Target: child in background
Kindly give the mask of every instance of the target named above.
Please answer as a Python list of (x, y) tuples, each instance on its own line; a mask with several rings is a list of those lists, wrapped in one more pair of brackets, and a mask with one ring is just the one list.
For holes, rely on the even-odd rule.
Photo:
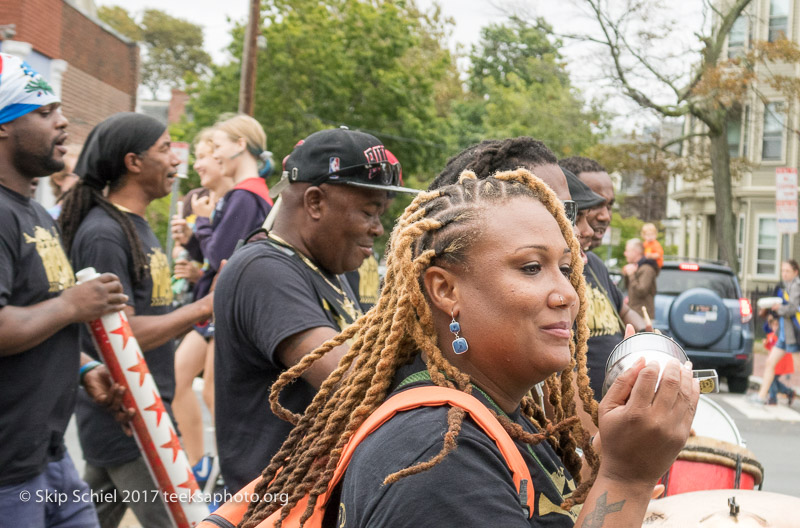
[(659, 269), (663, 268), (663, 261), (664, 251), (657, 239), (658, 231), (656, 227), (653, 223), (645, 223), (642, 227), (640, 232), (644, 249), (644, 257), (656, 261)]
[[(784, 374), (790, 374), (794, 372), (794, 364), (792, 354), (787, 352), (775, 366), (775, 376), (769, 390), (768, 405), (777, 405), (777, 395), (779, 392), (786, 395), (788, 400), (788, 405), (791, 406), (796, 395), (795, 391), (781, 382), (779, 378)], [(767, 351), (771, 351), (778, 339), (777, 334), (779, 330), (779, 320), (770, 313), (767, 318), (767, 323), (769, 330), (764, 341), (764, 346)]]

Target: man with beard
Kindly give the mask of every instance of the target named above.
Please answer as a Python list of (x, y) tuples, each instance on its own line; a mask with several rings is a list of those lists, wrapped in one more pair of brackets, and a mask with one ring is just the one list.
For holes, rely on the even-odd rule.
[[(173, 311), (169, 264), (159, 242), (144, 217), (147, 206), (152, 202), (169, 194), (179, 161), (171, 149), (171, 140), (165, 126), (153, 118), (141, 114), (119, 113), (101, 122), (90, 133), (75, 168), (80, 179), (65, 197), (60, 217), (65, 245), (75, 268), (93, 267), (100, 272), (109, 271), (117, 273), (130, 300), (124, 310), (168, 413), (174, 392), (174, 339), (191, 329), (192, 325), (209, 317), (212, 312), (213, 294)], [(89, 399), (80, 394), (76, 412), (80, 443), (87, 463), (85, 477), (92, 489), (99, 517), (104, 528), (117, 526), (129, 506), (144, 527), (171, 527), (172, 523), (161, 500), (153, 501), (154, 484), (136, 443)], [(97, 357), (89, 332), (83, 328), (81, 338), (83, 348)], [(127, 500), (126, 497), (148, 497), (152, 500)]]
[[(79, 500), (90, 491), (80, 478), (64, 446), (63, 435), (74, 408), (79, 379), (98, 405), (114, 410), (121, 419), (128, 415), (121, 405), (122, 388), (113, 384), (107, 371), (79, 352), (77, 325), (122, 309), (127, 299), (117, 278), (109, 273), (82, 285), (75, 285), (74, 274), (62, 246), (57, 226), (43, 207), (31, 199), (32, 180), (63, 169), (67, 121), (61, 113), (60, 103), (45, 79), (16, 57), (0, 53), (0, 447), (0, 510), (3, 520), (22, 527), (99, 526), (92, 502)], [(43, 500), (46, 495), (68, 498), (57, 502)]]

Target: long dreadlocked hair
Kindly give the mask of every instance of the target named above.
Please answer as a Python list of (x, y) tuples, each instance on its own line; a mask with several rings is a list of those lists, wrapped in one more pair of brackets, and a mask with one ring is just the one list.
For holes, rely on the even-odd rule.
[(429, 190), (434, 190), (444, 186), (457, 183), (461, 174), (466, 170), (476, 173), (479, 178), (502, 171), (514, 170), (520, 167), (532, 167), (549, 164), (557, 164), (557, 159), (555, 155), (543, 142), (526, 136), (502, 140), (484, 140), (477, 144), (466, 148), (458, 154), (450, 158), (442, 171), (429, 186)]
[[(239, 527), (252, 528), (281, 507), (280, 524), (303, 496), (309, 494), (309, 503), (301, 519), (301, 525), (312, 515), (318, 496), (326, 491), (346, 442), (364, 421), (386, 398), (397, 369), (423, 352), (434, 384), (471, 393), (471, 378), (453, 366), (438, 347), (431, 309), (424, 293), (421, 278), (425, 270), (435, 262), (464, 263), (476, 230), (475, 226), (487, 209), (506, 202), (513, 197), (529, 197), (540, 201), (555, 218), (571, 250), (571, 283), (580, 297), (576, 340), (570, 343), (571, 361), (563, 371), (551, 375), (546, 381), (555, 416), (552, 423), (530, 395), (523, 399), (520, 410), (544, 432), (532, 435), (503, 415), (495, 415), (512, 438), (532, 445), (547, 440), (580, 485), (561, 506), (566, 509), (584, 501), (595, 478), (600, 461), (575, 415), (573, 372), (577, 368), (578, 384), (584, 410), (596, 418), (597, 404), (589, 387), (586, 365), (586, 343), (588, 335), (584, 284), (579, 246), (558, 199), (549, 187), (524, 168), (479, 180), (470, 171), (463, 174), (459, 183), (418, 195), (397, 222), (390, 241), (385, 282), (378, 304), (342, 333), (328, 341), (283, 373), (273, 386), (270, 397), (272, 412), (296, 426), (266, 468), (254, 491), (256, 498), (276, 493), (288, 494), (288, 502), (282, 507), (276, 502), (252, 501)], [(302, 417), (282, 407), (278, 400), (281, 390), (294, 381), (316, 360), (350, 339), (350, 349), (324, 383)], [(387, 476), (385, 485), (435, 466), (454, 449), (466, 411), (453, 406), (448, 411), (448, 428), (441, 451), (435, 457)], [(588, 480), (580, 482), (581, 461), (575, 450), (579, 444), (593, 472)]]

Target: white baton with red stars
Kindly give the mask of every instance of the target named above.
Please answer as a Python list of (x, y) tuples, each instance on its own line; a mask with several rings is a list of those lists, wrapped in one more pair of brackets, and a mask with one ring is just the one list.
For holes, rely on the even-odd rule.
[[(119, 311), (88, 323), (97, 349), (114, 381), (125, 387), (124, 405), (136, 411), (131, 423), (136, 441), (175, 526), (179, 528), (190, 528), (198, 525), (210, 512), (204, 501), (186, 455), (182, 448), (171, 419), (166, 411), (158, 390), (124, 312)], [(99, 276), (94, 268), (86, 268), (76, 273), (79, 283), (91, 280)]]

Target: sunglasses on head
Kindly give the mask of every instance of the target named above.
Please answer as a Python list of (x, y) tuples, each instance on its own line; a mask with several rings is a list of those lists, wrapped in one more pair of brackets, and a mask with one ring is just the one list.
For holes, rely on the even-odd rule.
[(337, 171), (325, 174), (318, 177), (312, 182), (312, 185), (319, 185), (326, 182), (341, 180), (354, 180), (366, 183), (373, 183), (385, 186), (400, 186), (400, 180), (401, 168), (400, 163), (391, 163), (387, 161), (382, 161), (343, 168)]
[(578, 213), (578, 208), (576, 202), (572, 200), (562, 200), (566, 217), (570, 221), (573, 226), (575, 226)]

